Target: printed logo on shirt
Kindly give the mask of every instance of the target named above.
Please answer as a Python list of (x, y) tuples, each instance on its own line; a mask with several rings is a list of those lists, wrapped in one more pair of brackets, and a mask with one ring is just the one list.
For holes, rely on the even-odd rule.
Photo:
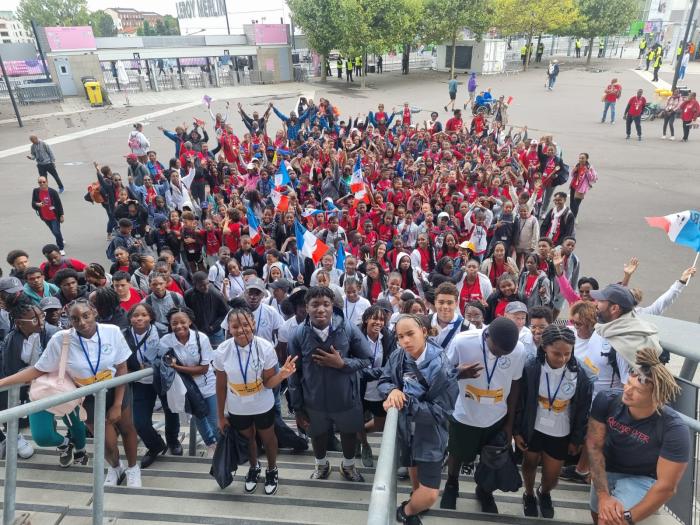
[(104, 344), (102, 347), (101, 352), (105, 355), (110, 355), (113, 349), (112, 345), (108, 344)]
[(619, 422), (613, 416), (609, 416), (607, 420), (608, 426), (610, 429), (615, 431), (619, 434), (628, 435), (633, 439), (639, 442), (644, 444), (648, 444), (650, 440), (650, 436), (632, 427)]
[(592, 362), (588, 356), (586, 356), (583, 362), (584, 366), (595, 376), (597, 377), (598, 376), (600, 372), (600, 368), (598, 367)]
[(498, 362), (498, 367), (503, 370), (505, 370), (509, 368), (512, 362), (510, 357), (506, 356), (500, 356)]
[(111, 370), (107, 369), (99, 372), (94, 376), (86, 378), (74, 378), (74, 381), (82, 386), (86, 386), (99, 382), (107, 380), (112, 378), (112, 374)]
[(561, 389), (562, 393), (565, 395), (572, 395), (575, 390), (576, 386), (576, 382), (567, 381), (562, 384)]
[(229, 382), (229, 387), (232, 393), (238, 396), (242, 397), (251, 396), (262, 392), (264, 387), (263, 383), (262, 378), (258, 377), (253, 383), (235, 383)]
[(496, 404), (504, 401), (504, 393), (502, 388), (492, 390), (479, 388), (467, 383), (465, 391), (465, 397), (472, 399), (478, 403), (487, 404)]
[[(561, 413), (565, 411), (568, 407), (570, 403), (570, 400), (563, 400), (555, 399), (551, 406), (551, 411), (557, 413)], [(542, 409), (546, 410), (550, 410), (550, 405), (549, 401), (546, 397), (542, 396), (538, 396), (539, 403)], [(562, 389), (565, 387), (562, 385)]]

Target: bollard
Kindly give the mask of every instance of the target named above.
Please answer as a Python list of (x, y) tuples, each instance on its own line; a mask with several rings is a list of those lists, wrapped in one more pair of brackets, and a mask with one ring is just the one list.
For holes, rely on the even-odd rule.
[(101, 389), (95, 394), (94, 419), (94, 436), (93, 481), (92, 521), (93, 525), (103, 525), (104, 499), (104, 466), (106, 410), (106, 389)]
[[(18, 417), (7, 422), (7, 433), (5, 442), (6, 446), (5, 450), (6, 454), (3, 514), (3, 524), (9, 524), (13, 523), (15, 518), (16, 496), (16, 491), (18, 435)], [(15, 385), (10, 388), (8, 392), (8, 408), (16, 407), (19, 403), (20, 385)]]

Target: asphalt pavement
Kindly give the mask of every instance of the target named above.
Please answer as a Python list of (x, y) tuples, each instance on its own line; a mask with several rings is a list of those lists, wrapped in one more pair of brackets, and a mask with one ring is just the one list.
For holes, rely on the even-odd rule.
[[(643, 141), (626, 140), (622, 115), (627, 99), (640, 87), (653, 97), (654, 86), (635, 72), (633, 61), (601, 62), (588, 70), (581, 64), (563, 61), (561, 73), (553, 91), (544, 90), (544, 69), (538, 69), (510, 76), (479, 77), (479, 88), (491, 88), (494, 95), (513, 96), (509, 121), (518, 128), (527, 124), (531, 138), (551, 133), (562, 148), (565, 162), (575, 164), (579, 152), (588, 152), (600, 179), (582, 203), (577, 230), (577, 252), (582, 262), (581, 276), (595, 276), (602, 285), (621, 279), (623, 263), (632, 256), (640, 257), (640, 267), (631, 284), (644, 290), (645, 305), (666, 290), (693, 261), (694, 251), (671, 243), (662, 230), (648, 228), (643, 217), (664, 215), (698, 207), (700, 188), (697, 183), (700, 130), (692, 130), (689, 143), (661, 141), (661, 121), (643, 123)], [(165, 165), (174, 151), (173, 143), (156, 130), (156, 126), (172, 127), (195, 117), (209, 120), (203, 105), (177, 110), (178, 104), (90, 112), (38, 122), (22, 131), (12, 124), (0, 124), (0, 162), (4, 190), (0, 194), (0, 252), (3, 258), (10, 249), (21, 248), (29, 252), (33, 263), (42, 262), (41, 247), (54, 239), (30, 207), (31, 191), (37, 182), (34, 164), (25, 158), (29, 145), (27, 137), (31, 131), (65, 140), (53, 146), (59, 171), (68, 190), (62, 195), (66, 212), (64, 231), (67, 255), (86, 261), (106, 262), (106, 215), (102, 208), (82, 200), (88, 184), (94, 180), (92, 161), (110, 165), (115, 171), (126, 172), (127, 137), (131, 127), (124, 121), (158, 111), (158, 117), (146, 118), (145, 132)], [(446, 73), (414, 72), (405, 77), (397, 73), (369, 76), (366, 89), (334, 79), (325, 84), (308, 84), (308, 96), (329, 98), (345, 118), (376, 109), (378, 102), (399, 109), (405, 101), (422, 110), (413, 116), (417, 121), (428, 120), (430, 111), (437, 110), (444, 122), (449, 116), (442, 108), (448, 100)], [(618, 105), (618, 121), (613, 125), (600, 123), (602, 90), (614, 75), (623, 86), (623, 96)], [(700, 283), (693, 280), (667, 315), (698, 322)], [(296, 98), (283, 83), (274, 103), (286, 114), (295, 107)], [(264, 111), (268, 97), (232, 99), (232, 107), (239, 101), (249, 110)], [(466, 97), (466, 77), (460, 77), (458, 102)], [(687, 85), (698, 85), (700, 75), (689, 74)], [(280, 120), (271, 116), (271, 134), (279, 128)], [(244, 127), (232, 111), (235, 129), (241, 133)], [(216, 101), (215, 110), (223, 109), (223, 101)], [(14, 149), (25, 143), (27, 151)], [(3, 271), (8, 271), (8, 265), (2, 260)]]

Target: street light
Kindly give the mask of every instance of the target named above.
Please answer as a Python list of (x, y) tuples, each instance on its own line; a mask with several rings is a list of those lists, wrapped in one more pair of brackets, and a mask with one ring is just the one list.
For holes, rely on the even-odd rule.
[(676, 88), (679, 76), (681, 62), (687, 46), (690, 33), (693, 22), (694, 13), (697, 6), (697, 0), (693, 0), (690, 10), (684, 38), (681, 44), (681, 54), (677, 57), (674, 74), (672, 85), (672, 91)]

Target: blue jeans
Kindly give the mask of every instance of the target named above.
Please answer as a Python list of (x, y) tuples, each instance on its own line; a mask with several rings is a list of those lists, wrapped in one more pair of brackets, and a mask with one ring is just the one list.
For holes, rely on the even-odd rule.
[[(154, 451), (161, 449), (163, 445), (163, 441), (158, 431), (154, 429), (152, 419), (153, 411), (157, 395), (155, 390), (151, 384), (144, 384), (136, 382), (132, 384), (133, 398), (133, 418), (135, 427), (139, 436), (142, 440), (147, 449)], [(171, 447), (176, 444), (179, 440), (180, 423), (178, 414), (172, 412), (168, 409), (166, 396), (160, 397), (165, 417), (165, 432), (167, 445)]]
[(195, 418), (196, 427), (207, 446), (214, 444), (217, 440), (218, 434), (217, 402), (216, 395), (213, 395), (204, 399), (208, 406), (208, 415), (204, 418)]
[(602, 122), (605, 122), (608, 110), (609, 108), (611, 112), (611, 122), (615, 122), (615, 107), (616, 103), (614, 102), (608, 102), (607, 100), (604, 104), (604, 109), (602, 117)]
[(218, 347), (224, 340), (224, 333), (223, 329), (221, 329), (215, 333), (208, 336), (210, 343), (214, 348)]
[(60, 223), (57, 219), (49, 221), (42, 219), (51, 231), (55, 238), (57, 246), (60, 250), (64, 250), (64, 242), (60, 227)]
[(552, 75), (553, 76), (549, 76), (548, 83), (548, 89), (552, 90), (555, 84), (556, 80), (556, 76)]
[[(629, 510), (640, 502), (645, 496), (656, 480), (647, 476), (632, 475), (610, 472), (606, 472), (609, 489), (612, 496), (621, 502), (625, 510)], [(598, 497), (594, 487), (591, 485), (590, 502), (590, 507), (593, 512), (598, 513)]]

